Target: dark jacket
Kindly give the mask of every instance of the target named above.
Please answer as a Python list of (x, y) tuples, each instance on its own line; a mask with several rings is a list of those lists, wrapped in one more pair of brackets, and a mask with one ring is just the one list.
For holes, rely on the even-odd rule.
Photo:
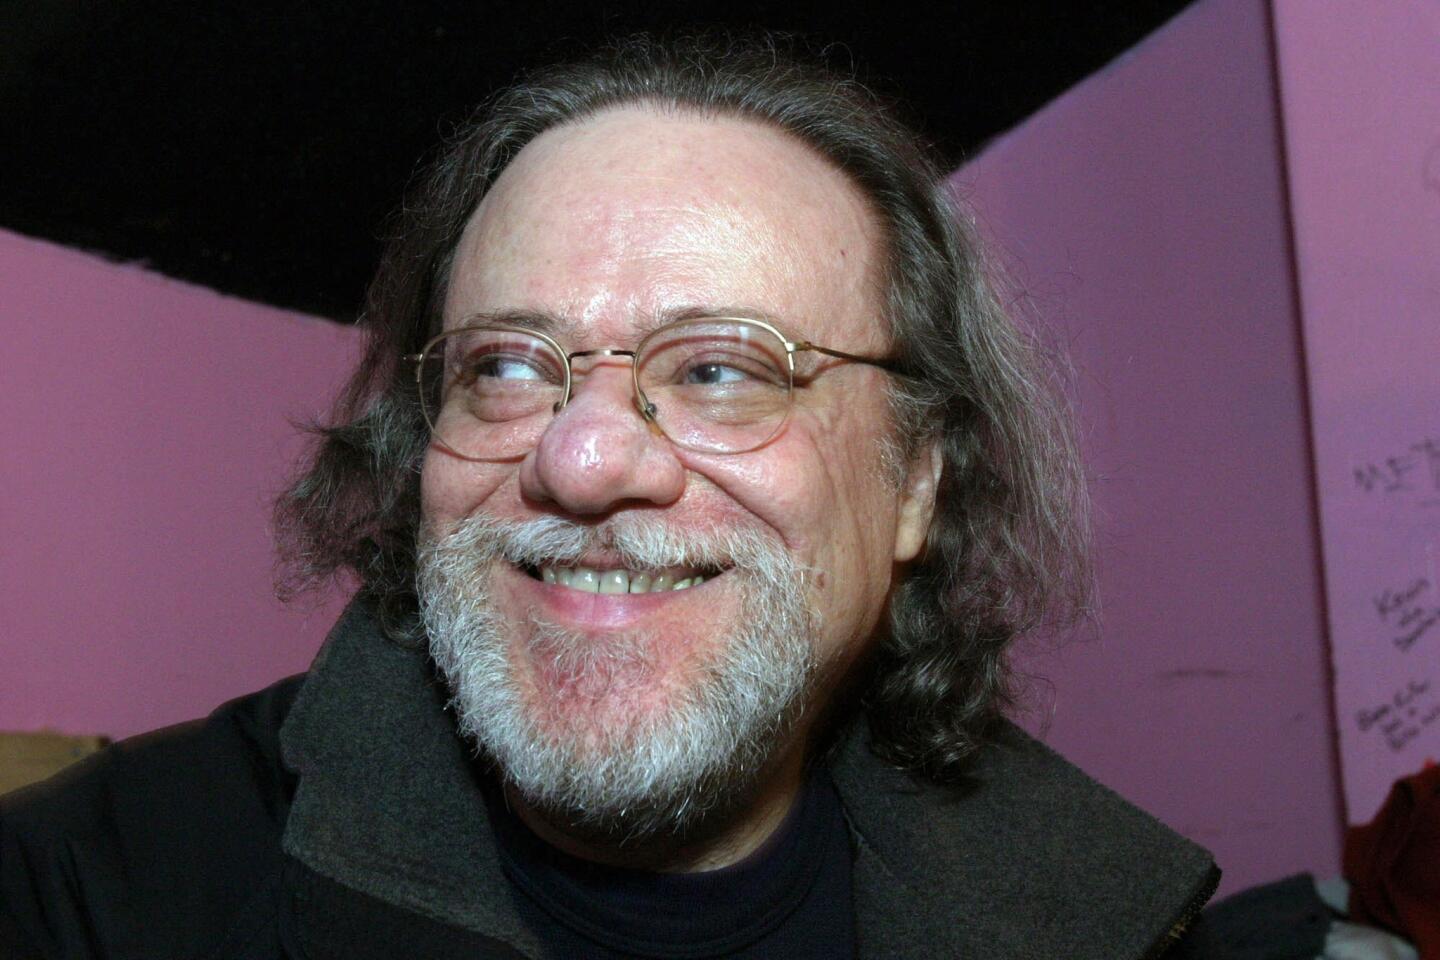
[[(539, 956), (538, 939), (521, 921), (497, 858), (474, 763), (444, 707), (445, 695), (425, 657), (382, 640), (366, 608), (356, 604), (338, 624), (309, 673), (221, 707), (211, 718), (125, 741), (49, 781), (0, 799), (0, 956), (143, 958), (426, 958)], [(1219, 877), (1210, 857), (1014, 728), (976, 762), (971, 781), (959, 790), (925, 786), (875, 760), (859, 730), (839, 750), (830, 766), (850, 825), (854, 861), (855, 916), (862, 958), (1134, 958), (1158, 956), (1208, 899)]]

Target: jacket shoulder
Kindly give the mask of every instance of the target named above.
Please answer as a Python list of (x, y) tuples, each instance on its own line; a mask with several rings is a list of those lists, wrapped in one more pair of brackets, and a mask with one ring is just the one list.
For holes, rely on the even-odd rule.
[(34, 950), (68, 956), (111, 955), (191, 956), (227, 932), (254, 904), (267, 900), (263, 891), (278, 875), (280, 840), (296, 782), (280, 760), (279, 733), (304, 677), (298, 676), (225, 704), (207, 718), (123, 740), (48, 780), (0, 798), (0, 931), (23, 939)]
[(995, 958), (1050, 956), (1079, 958), (1157, 957), (1191, 923), (1213, 891), (1220, 876), (1208, 852), (1162, 825), (1011, 724), (1005, 724), (974, 760), (966, 782), (946, 787), (923, 783), (873, 757), (864, 729), (846, 743), (832, 768), (857, 842), (856, 879), (861, 913), (882, 942), (894, 942), (906, 930), (926, 929), (929, 938), (952, 941), (954, 955), (983, 955)]

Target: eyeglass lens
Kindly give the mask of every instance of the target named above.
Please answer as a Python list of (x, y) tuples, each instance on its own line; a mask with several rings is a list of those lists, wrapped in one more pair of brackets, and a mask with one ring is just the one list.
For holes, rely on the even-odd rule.
[[(673, 323), (652, 333), (638, 346), (634, 378), (658, 428), (674, 443), (693, 450), (723, 453), (745, 452), (763, 444), (776, 434), (789, 412), (792, 383), (790, 363), (784, 340), (762, 325), (741, 320), (704, 318)], [(432, 342), (421, 359), (421, 397), (434, 437), (458, 455), (478, 459), (502, 458), (522, 454), (536, 444), (565, 394), (567, 360), (549, 341), (527, 331), (503, 327), (480, 327), (457, 330)], [(578, 372), (571, 390), (580, 388), (584, 376)]]

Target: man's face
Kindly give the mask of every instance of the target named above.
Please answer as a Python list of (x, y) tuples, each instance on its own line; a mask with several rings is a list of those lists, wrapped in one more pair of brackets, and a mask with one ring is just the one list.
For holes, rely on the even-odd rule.
[[(622, 109), (545, 133), (519, 153), (469, 221), (455, 257), (443, 317), (448, 329), (483, 315), (519, 311), (556, 317), (555, 335), (567, 351), (634, 347), (643, 328), (666, 316), (702, 310), (767, 318), (789, 337), (865, 356), (882, 356), (889, 348), (880, 317), (879, 246), (867, 204), (841, 174), (789, 137), (760, 124)], [(502, 462), (467, 461), (433, 444), (423, 464), (422, 491), (427, 540), (440, 540), (469, 517), (501, 522), (559, 518), (590, 526), (637, 524), (711, 542), (729, 531), (763, 544), (790, 564), (808, 656), (820, 669), (803, 716), (809, 720), (874, 632), (898, 563), (916, 555), (928, 521), (928, 499), (894, 483), (879, 459), (888, 431), (885, 373), (866, 365), (806, 359), (786, 427), (763, 447), (739, 455), (704, 454), (678, 448), (640, 418), (634, 406), (628, 359), (578, 361), (572, 398), (524, 457)], [(577, 754), (597, 760), (628, 750), (638, 717), (662, 721), (710, 681), (754, 611), (753, 571), (729, 557), (700, 585), (659, 593), (599, 594), (539, 579), (534, 569), (494, 557), (477, 574), (510, 683), (534, 735), (584, 742)], [(590, 651), (624, 650), (601, 684), (584, 682)], [(582, 564), (603, 573), (623, 559), (600, 539), (586, 547)], [(805, 722), (772, 748), (799, 757)], [(556, 655), (555, 636), (586, 647), (587, 656)]]

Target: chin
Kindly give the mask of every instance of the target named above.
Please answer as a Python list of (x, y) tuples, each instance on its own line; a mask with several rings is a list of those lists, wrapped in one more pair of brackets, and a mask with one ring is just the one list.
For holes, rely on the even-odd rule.
[[(518, 577), (525, 577), (521, 590), (554, 591), (565, 589), (524, 575), (526, 566), (538, 566), (516, 534), (488, 522), (420, 544), (418, 589), (432, 656), (449, 685), (460, 728), (494, 763), (510, 789), (542, 815), (576, 833), (631, 840), (690, 833), (744, 800), (776, 749), (787, 742), (816, 682), (815, 620), (795, 570), (783, 553), (767, 543), (758, 559), (727, 540), (726, 573), (684, 598), (641, 598), (673, 608), (647, 611), (633, 627), (601, 629), (593, 614), (605, 598), (554, 597), (559, 607), (530, 604), (524, 616), (513, 605)], [(734, 600), (729, 629), (711, 628), (717, 617), (702, 615), (707, 590), (711, 601)], [(553, 609), (574, 612), (577, 603), (589, 620), (546, 616)], [(624, 537), (613, 532), (608, 539), (625, 551)]]
[(520, 697), (518, 706), (536, 737), (558, 744), (570, 744), (578, 755), (599, 757), (622, 754), (646, 738), (671, 725), (694, 701), (694, 690), (712, 670), (689, 662), (701, 654), (693, 639), (665, 641), (650, 632), (599, 633), (583, 632), (531, 619), (523, 637), (507, 644), (508, 672)]

